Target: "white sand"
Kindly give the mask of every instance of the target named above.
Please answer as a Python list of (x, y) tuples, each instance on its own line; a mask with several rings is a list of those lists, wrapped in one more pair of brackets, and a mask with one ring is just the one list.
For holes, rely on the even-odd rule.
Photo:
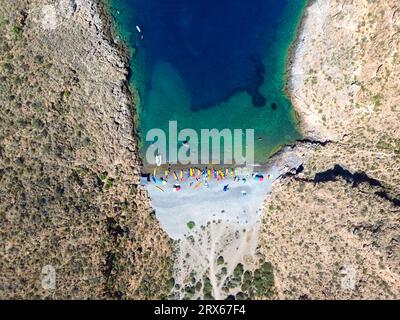
[[(175, 259), (174, 276), (176, 283), (184, 285), (189, 278), (204, 284), (204, 278), (210, 279), (213, 297), (217, 299), (224, 299), (229, 294), (235, 294), (240, 291), (240, 287), (232, 288), (227, 293), (223, 288), (228, 278), (232, 276), (238, 263), (244, 264), (247, 270), (254, 270), (257, 266), (257, 251), (259, 222), (262, 216), (267, 194), (271, 191), (273, 183), (284, 173), (300, 166), (301, 161), (295, 150), (288, 147), (272, 160), (268, 169), (263, 173), (264, 181), (256, 181), (250, 174), (246, 178), (246, 183), (229, 178), (221, 181), (210, 179), (208, 189), (204, 184), (196, 190), (194, 186), (199, 182), (194, 178), (187, 178), (179, 182), (182, 189), (178, 192), (173, 192), (173, 185), (178, 182), (171, 176), (166, 185), (150, 183), (146, 185), (150, 196), (152, 205), (163, 228), (173, 240), (178, 240)], [(217, 260), (220, 256), (224, 258), (226, 271), (223, 275)], [(183, 289), (175, 292), (175, 299), (183, 299), (186, 295)], [(203, 290), (194, 294), (193, 299), (204, 299)], [(190, 220), (196, 224), (190, 231), (187, 224)], [(229, 183), (229, 190), (224, 193), (223, 188)], [(156, 186), (161, 187), (165, 192), (159, 191)], [(246, 191), (246, 195), (242, 195), (242, 191)]]
[[(212, 221), (220, 220), (224, 222), (236, 223), (246, 227), (254, 225), (260, 217), (266, 195), (271, 191), (272, 183), (283, 173), (292, 168), (296, 168), (301, 164), (299, 159), (294, 153), (286, 157), (285, 161), (275, 161), (264, 174), (264, 181), (260, 182), (249, 176), (242, 176), (247, 179), (246, 183), (234, 181), (234, 179), (230, 178), (219, 181), (212, 179), (208, 182), (208, 189), (204, 184), (195, 191), (194, 186), (199, 182), (194, 178), (184, 178), (184, 181), (176, 181), (171, 175), (166, 185), (156, 184), (164, 190), (164, 193), (157, 189), (153, 181), (146, 186), (151, 199), (152, 206), (155, 210), (157, 218), (161, 223), (164, 229), (172, 239), (181, 239), (188, 235), (190, 231), (187, 225), (188, 221), (193, 221), (196, 225), (195, 229)], [(178, 182), (181, 187), (181, 191), (177, 192), (173, 192), (173, 185)], [(224, 192), (223, 187), (229, 184), (229, 190)], [(266, 178), (269, 174), (273, 177), (270, 179)], [(246, 195), (242, 195), (242, 191), (246, 191)]]

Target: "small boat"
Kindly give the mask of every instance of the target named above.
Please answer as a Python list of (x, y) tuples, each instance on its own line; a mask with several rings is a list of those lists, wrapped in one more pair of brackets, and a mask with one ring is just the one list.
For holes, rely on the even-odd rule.
[(161, 155), (157, 155), (156, 158), (156, 162), (157, 166), (161, 166), (162, 162), (162, 156)]
[(142, 32), (140, 27), (137, 25), (136, 24), (136, 29), (140, 34)]

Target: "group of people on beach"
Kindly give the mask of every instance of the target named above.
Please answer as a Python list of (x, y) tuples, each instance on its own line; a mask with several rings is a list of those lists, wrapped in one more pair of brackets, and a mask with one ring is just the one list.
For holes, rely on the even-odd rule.
[[(164, 192), (161, 186), (167, 185), (169, 179), (173, 178), (175, 182), (173, 186), (173, 191), (177, 192), (181, 190), (181, 186), (179, 182), (191, 179), (194, 181), (190, 181), (189, 186), (194, 188), (195, 190), (202, 186), (208, 187), (210, 180), (214, 179), (219, 182), (221, 182), (232, 177), (234, 182), (242, 182), (244, 185), (250, 177), (260, 182), (264, 181), (264, 175), (261, 173), (255, 173), (244, 175), (238, 172), (238, 170), (231, 168), (222, 168), (218, 169), (212, 168), (205, 168), (201, 169), (197, 168), (190, 168), (187, 170), (179, 170), (179, 171), (167, 169), (161, 174), (157, 174), (157, 168), (155, 168), (152, 174), (146, 177), (148, 182), (153, 182), (159, 191)], [(225, 192), (229, 190), (229, 184), (223, 186), (223, 191)], [(272, 177), (269, 173), (267, 177), (270, 180)]]

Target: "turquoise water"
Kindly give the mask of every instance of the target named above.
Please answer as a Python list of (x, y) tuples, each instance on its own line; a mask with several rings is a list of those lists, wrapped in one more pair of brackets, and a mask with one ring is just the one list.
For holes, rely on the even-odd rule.
[(282, 145), (291, 142), (300, 137), (292, 107), (284, 92), (286, 63), (287, 52), (292, 42), (305, 5), (306, 0), (254, 0), (250, 1), (232, 0), (110, 0), (110, 5), (119, 33), (131, 49), (132, 55), (131, 63), (132, 75), (130, 80), (135, 93), (139, 119), (138, 123), (141, 139), (142, 156), (148, 145), (143, 138), (150, 129), (160, 128), (168, 132), (168, 121), (177, 120), (178, 129), (191, 128), (198, 132), (202, 129), (255, 129), (255, 158), (257, 163), (265, 163), (268, 157)]

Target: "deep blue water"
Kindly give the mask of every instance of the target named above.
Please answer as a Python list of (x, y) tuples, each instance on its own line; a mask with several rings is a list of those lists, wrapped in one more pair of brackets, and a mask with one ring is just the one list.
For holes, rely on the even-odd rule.
[[(111, 8), (121, 34), (135, 53), (132, 60), (133, 82), (140, 98), (140, 124), (144, 135), (146, 130), (156, 127), (165, 128), (168, 120), (176, 120), (184, 127), (207, 128), (207, 123), (210, 118), (217, 117), (216, 121), (210, 123), (213, 127), (242, 128), (255, 128), (263, 139), (258, 147), (265, 158), (276, 146), (293, 140), (299, 136), (290, 103), (283, 92), (285, 77), (285, 63), (287, 50), (294, 37), (295, 31), (305, 4), (305, 0), (201, 0), (111, 0)], [(193, 122), (194, 116), (203, 121), (202, 125)], [(136, 30), (136, 26), (140, 26), (141, 34)]]
[(244, 0), (194, 1), (180, 0), (170, 1), (152, 1), (153, 10), (144, 10), (149, 4), (143, 5), (144, 1), (133, 1), (137, 10), (144, 13), (138, 17), (137, 22), (143, 26), (143, 31), (146, 38), (146, 51), (149, 59), (153, 60), (162, 59), (174, 65), (186, 84), (187, 88), (190, 92), (193, 103), (192, 108), (211, 107), (221, 100), (227, 100), (235, 91), (246, 90), (254, 96), (258, 93), (258, 88), (263, 82), (262, 65), (261, 60), (266, 44), (265, 39), (273, 36), (280, 16), (285, 7), (285, 1), (255, 1), (251, 6)]

